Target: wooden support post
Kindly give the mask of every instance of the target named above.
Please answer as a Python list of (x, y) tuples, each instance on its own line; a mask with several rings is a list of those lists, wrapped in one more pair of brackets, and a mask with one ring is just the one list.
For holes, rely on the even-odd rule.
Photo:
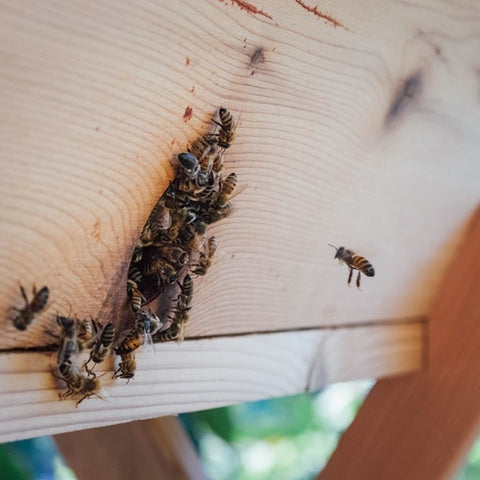
[(432, 310), (430, 324), (430, 365), (428, 370), (406, 376), (379, 381), (372, 390), (351, 426), (343, 436), (337, 449), (318, 479), (371, 480), (451, 479), (461, 464), (472, 443), (478, 434), (480, 424), (480, 207), (476, 213), (463, 243), (459, 248)]
[(98, 478), (105, 480), (155, 479), (160, 480), (205, 480), (201, 462), (177, 418), (173, 417), (165, 417), (160, 419), (133, 422), (107, 427), (86, 430), (55, 436), (55, 440), (68, 465), (72, 468), (79, 480)]

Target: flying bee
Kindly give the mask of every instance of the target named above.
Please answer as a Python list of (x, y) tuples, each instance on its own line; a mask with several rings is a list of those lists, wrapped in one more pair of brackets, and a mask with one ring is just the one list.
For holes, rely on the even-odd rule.
[(25, 303), (24, 307), (20, 309), (15, 307), (11, 307), (10, 310), (16, 313), (12, 319), (14, 326), (19, 330), (25, 330), (31, 323), (34, 319), (35, 314), (44, 309), (49, 297), (49, 290), (47, 286), (42, 287), (37, 293), (35, 285), (33, 288), (32, 292), (33, 298), (30, 302), (24, 288), (20, 284), (20, 291)]
[(99, 389), (99, 380), (94, 376), (87, 376), (80, 373), (77, 367), (68, 360), (61, 363), (58, 368), (60, 376), (54, 375), (61, 379), (66, 383), (67, 391), (59, 395), (60, 399), (65, 399), (71, 396), (79, 396), (83, 395), (81, 399), (77, 402), (77, 406), (85, 399), (94, 395), (100, 398), (102, 398), (97, 392)]
[(372, 265), (368, 260), (361, 256), (356, 254), (354, 251), (347, 249), (343, 246), (338, 248), (333, 245), (329, 244), (331, 246), (336, 249), (336, 253), (333, 259), (339, 259), (340, 264), (344, 263), (348, 266), (350, 270), (348, 280), (348, 285), (350, 285), (352, 277), (353, 270), (358, 270), (358, 274), (356, 282), (357, 287), (360, 288), (360, 281), (361, 273), (369, 277), (373, 277), (376, 274)]
[(138, 288), (138, 285), (133, 280), (129, 279), (127, 281), (127, 292), (130, 305), (133, 311), (136, 312), (140, 310), (143, 303), (146, 301), (145, 298)]
[(92, 369), (88, 369), (87, 366), (90, 361), (94, 361), (94, 364), (101, 363), (106, 357), (109, 353), (111, 349), (113, 342), (115, 334), (115, 329), (114, 324), (110, 322), (105, 324), (101, 330), (99, 330), (95, 322), (94, 325), (95, 329), (98, 330), (95, 340), (91, 347), (90, 356), (84, 365), (88, 373), (92, 373)]
[(194, 269), (191, 270), (193, 274), (204, 276), (211, 265), (213, 256), (214, 255), (218, 245), (217, 239), (213, 236), (209, 238), (204, 247), (199, 253), (198, 263), (194, 265)]
[(134, 376), (136, 369), (136, 364), (135, 355), (132, 353), (128, 353), (120, 356), (122, 361), (119, 364), (118, 368), (114, 373), (113, 378), (122, 378), (127, 379), (127, 384)]

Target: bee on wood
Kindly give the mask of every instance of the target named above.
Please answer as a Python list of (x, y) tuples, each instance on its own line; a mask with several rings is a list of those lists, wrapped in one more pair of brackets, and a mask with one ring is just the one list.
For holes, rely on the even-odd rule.
[(172, 221), (172, 217), (169, 209), (165, 205), (163, 198), (157, 202), (150, 215), (146, 225), (153, 233), (153, 234), (157, 233), (161, 230), (166, 230), (171, 227)]
[(358, 274), (356, 282), (357, 287), (360, 288), (360, 279), (362, 273), (368, 277), (372, 277), (376, 274), (372, 265), (368, 260), (361, 256), (356, 254), (354, 251), (347, 249), (343, 246), (338, 248), (330, 244), (329, 245), (336, 249), (336, 253), (333, 259), (339, 259), (340, 264), (344, 263), (348, 266), (350, 270), (347, 284), (350, 285), (352, 278), (353, 270), (358, 270)]
[[(213, 167), (214, 171), (218, 172), (222, 169), (224, 158), (223, 152), (229, 147), (234, 139), (237, 126), (231, 113), (225, 108), (221, 107), (218, 112), (219, 121), (213, 120), (213, 123), (220, 127), (220, 132), (205, 135), (202, 143), (207, 144), (200, 158), (200, 162), (204, 165), (205, 163), (205, 159), (208, 159), (208, 172)], [(199, 145), (194, 144), (195, 147), (198, 151)]]
[(94, 337), (94, 333), (92, 321), (85, 319), (79, 323), (78, 328), (77, 340), (78, 348), (80, 352), (87, 348)]
[(48, 301), (49, 295), (49, 290), (47, 286), (42, 287), (37, 293), (35, 285), (32, 290), (33, 298), (30, 302), (24, 288), (20, 285), (21, 294), (25, 302), (25, 306), (20, 309), (15, 307), (11, 307), (10, 310), (16, 313), (12, 319), (14, 326), (19, 330), (24, 330), (31, 324), (34, 319), (35, 314), (44, 309)]
[(111, 349), (113, 342), (115, 334), (115, 329), (115, 328), (112, 322), (106, 323), (100, 331), (95, 322), (94, 326), (97, 332), (95, 339), (91, 347), (90, 356), (84, 365), (88, 373), (92, 373), (92, 369), (88, 369), (87, 366), (90, 361), (92, 361), (96, 364), (101, 363), (106, 357), (109, 353)]
[(213, 256), (214, 255), (218, 245), (217, 239), (213, 236), (208, 239), (208, 240), (204, 246), (199, 253), (198, 263), (194, 265), (194, 268), (192, 269), (192, 273), (202, 276), (206, 274), (211, 265)]
[(235, 136), (236, 124), (231, 113), (225, 108), (221, 107), (218, 112), (220, 121), (220, 123), (216, 123), (220, 126), (220, 131), (218, 134), (218, 138), (217, 142), (220, 148), (226, 149), (229, 148)]
[(129, 278), (127, 281), (127, 292), (130, 305), (133, 311), (136, 312), (140, 310), (143, 303), (146, 301), (145, 298), (138, 288), (138, 284)]
[(59, 395), (60, 399), (65, 399), (71, 396), (83, 396), (77, 403), (77, 407), (84, 399), (94, 395), (100, 398), (102, 398), (97, 392), (99, 389), (99, 384), (98, 379), (94, 376), (87, 376), (80, 373), (77, 367), (68, 360), (66, 360), (59, 365), (58, 370), (60, 376), (54, 375), (66, 382), (67, 391)]
[(140, 323), (143, 327), (145, 334), (152, 335), (156, 334), (162, 326), (162, 322), (158, 316), (152, 312), (141, 311), (140, 316)]
[(127, 384), (134, 376), (136, 369), (136, 364), (135, 355), (132, 353), (128, 353), (120, 356), (121, 360), (119, 364), (118, 368), (114, 373), (113, 378), (122, 378), (127, 379)]
[(152, 275), (156, 280), (158, 287), (161, 287), (165, 284), (174, 284), (176, 281), (178, 276), (178, 272), (176, 268), (172, 265), (163, 257), (157, 253), (153, 253), (143, 265), (143, 272), (148, 275)]
[(78, 351), (78, 343), (77, 326), (75, 320), (68, 317), (56, 315), (56, 321), (61, 330), (60, 338), (61, 342), (59, 351), (57, 355), (57, 364), (60, 365), (66, 362), (69, 362), (72, 355)]
[(144, 328), (133, 328), (127, 336), (122, 342), (115, 350), (115, 353), (120, 356), (132, 353), (143, 345), (144, 339)]
[(128, 274), (128, 279), (135, 283), (138, 286), (142, 281), (143, 277), (142, 273), (139, 268), (135, 266), (131, 266), (129, 269)]
[(170, 328), (164, 331), (159, 332), (155, 337), (159, 342), (164, 342), (176, 340), (181, 336), (181, 327), (179, 323), (178, 322), (174, 322)]
[(177, 298), (177, 302), (173, 312), (173, 316), (171, 317), (172, 323), (171, 327), (167, 330), (161, 331), (156, 335), (156, 339), (160, 341), (168, 341), (178, 339), (180, 342), (183, 338), (183, 333), (184, 327), (189, 318), (189, 312), (192, 307), (191, 303), (193, 295), (193, 280), (187, 273), (180, 287), (180, 293)]
[(229, 199), (235, 189), (237, 182), (237, 175), (234, 173), (230, 173), (221, 183), (220, 189), (216, 199), (216, 203), (221, 207), (225, 206)]
[(138, 327), (141, 331), (143, 328), (143, 344), (148, 346), (149, 349), (155, 354), (154, 344), (152, 336), (160, 330), (163, 325), (163, 323), (157, 315), (150, 311), (150, 312), (141, 311), (140, 316)]

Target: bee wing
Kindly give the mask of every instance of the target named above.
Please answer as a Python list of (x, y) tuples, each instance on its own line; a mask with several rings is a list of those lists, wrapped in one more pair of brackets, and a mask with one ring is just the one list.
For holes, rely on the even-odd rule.
[(158, 220), (158, 224), (161, 229), (165, 230), (171, 227), (172, 223), (172, 217), (169, 210), (165, 209), (164, 213), (162, 215)]
[(150, 332), (145, 332), (144, 337), (144, 345), (149, 352), (153, 353), (153, 355), (156, 355), (154, 344), (152, 336)]

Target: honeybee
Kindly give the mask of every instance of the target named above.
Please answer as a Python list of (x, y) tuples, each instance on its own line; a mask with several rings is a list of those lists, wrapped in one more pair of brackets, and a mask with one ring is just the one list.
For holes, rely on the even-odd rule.
[(220, 123), (216, 123), (220, 126), (220, 131), (218, 134), (218, 140), (217, 142), (220, 148), (226, 149), (229, 148), (235, 136), (236, 124), (231, 113), (225, 108), (221, 107), (218, 112), (220, 120)]
[(78, 348), (80, 352), (86, 347), (87, 347), (92, 340), (94, 336), (92, 321), (85, 319), (79, 323), (78, 328), (77, 340)]
[(150, 257), (147, 262), (143, 265), (143, 271), (148, 275), (153, 275), (157, 282), (157, 286), (161, 287), (165, 284), (173, 284), (176, 282), (178, 275), (177, 269), (172, 265), (164, 258), (161, 255), (153, 253)]
[(189, 178), (197, 178), (201, 171), (202, 171), (201, 166), (196, 156), (189, 152), (183, 152), (179, 154), (178, 153), (177, 158), (180, 164)]
[(115, 349), (115, 353), (120, 356), (132, 353), (143, 345), (144, 339), (144, 332), (142, 328), (133, 328), (130, 332), (120, 345)]
[[(213, 119), (213, 123), (220, 127), (220, 131), (217, 133), (208, 134), (203, 137), (204, 139), (203, 144), (206, 144), (205, 148), (200, 158), (202, 165), (204, 164), (205, 158), (208, 158), (208, 169), (213, 168), (213, 170), (219, 172), (223, 166), (224, 156), (223, 151), (229, 148), (234, 138), (237, 125), (234, 120), (232, 114), (225, 108), (221, 107), (218, 112), (219, 122)], [(200, 145), (195, 145), (198, 150)]]
[(339, 263), (344, 263), (348, 266), (350, 270), (347, 284), (350, 285), (352, 277), (353, 270), (358, 270), (358, 274), (356, 282), (357, 287), (360, 288), (360, 283), (361, 273), (369, 277), (373, 277), (376, 274), (372, 265), (368, 260), (361, 256), (356, 254), (354, 251), (347, 249), (343, 246), (338, 248), (333, 245), (329, 244), (329, 245), (336, 249), (336, 253), (334, 259), (339, 259)]
[(157, 315), (150, 311), (150, 312), (141, 311), (140, 316), (138, 328), (143, 329), (143, 344), (147, 345), (151, 351), (155, 354), (152, 335), (158, 332), (163, 325), (163, 323)]
[(163, 342), (176, 340), (180, 337), (181, 333), (181, 328), (178, 322), (174, 322), (170, 328), (164, 331), (157, 333), (155, 337), (158, 341)]
[(17, 312), (12, 319), (13, 325), (19, 330), (25, 330), (31, 323), (34, 319), (35, 314), (44, 309), (48, 301), (49, 295), (49, 290), (47, 286), (42, 287), (37, 293), (35, 285), (33, 288), (32, 293), (34, 298), (30, 301), (29, 301), (24, 288), (20, 285), (21, 294), (25, 302), (25, 306), (21, 309), (11, 306), (10, 311)]
[(224, 206), (228, 202), (229, 198), (232, 194), (235, 189), (237, 182), (237, 175), (233, 172), (228, 175), (221, 183), (221, 186), (216, 199), (216, 203), (220, 206)]
[(136, 312), (140, 310), (143, 303), (146, 301), (145, 298), (138, 288), (138, 285), (133, 280), (129, 279), (127, 281), (127, 292), (130, 305), (133, 311)]
[(183, 338), (183, 329), (189, 318), (189, 312), (192, 307), (191, 303), (193, 295), (193, 279), (187, 274), (180, 286), (180, 292), (176, 300), (176, 304), (169, 319), (172, 322), (169, 328), (159, 332), (155, 335), (155, 339), (159, 341), (168, 341), (177, 339), (181, 341)]
[(199, 253), (198, 263), (193, 266), (195, 267), (191, 270), (193, 274), (204, 276), (211, 265), (213, 256), (217, 248), (218, 244), (217, 239), (213, 236), (208, 239), (206, 243), (206, 249), (204, 245), (204, 248)]
[(88, 369), (87, 366), (90, 361), (94, 361), (94, 364), (101, 363), (106, 357), (109, 353), (111, 349), (113, 342), (115, 334), (115, 329), (114, 324), (110, 322), (105, 324), (101, 330), (99, 330), (95, 322), (94, 325), (95, 329), (98, 330), (95, 340), (91, 347), (90, 356), (88, 360), (84, 363), (86, 370), (90, 373), (92, 373), (92, 369)]
[(61, 336), (60, 334), (61, 343), (59, 351), (57, 355), (57, 364), (60, 365), (63, 363), (70, 361), (70, 357), (76, 352), (78, 351), (78, 344), (77, 329), (76, 322), (72, 319), (68, 317), (62, 316), (57, 315), (56, 320), (61, 329)]
[(172, 217), (169, 210), (165, 205), (163, 199), (160, 199), (155, 206), (152, 211), (147, 222), (146, 226), (155, 233), (161, 230), (165, 230), (171, 227), (172, 221)]
[(114, 373), (113, 378), (122, 378), (127, 379), (127, 384), (134, 376), (136, 369), (136, 364), (135, 355), (132, 353), (128, 353), (120, 356), (121, 358), (118, 368)]
[(102, 398), (97, 392), (99, 389), (99, 380), (94, 376), (89, 376), (83, 375), (79, 372), (77, 367), (68, 360), (61, 362), (58, 368), (59, 376), (66, 384), (68, 390), (58, 396), (62, 399), (64, 399), (74, 395), (83, 395), (81, 399), (77, 402), (77, 406), (85, 399), (94, 395), (100, 398)]
[(149, 310), (149, 312), (141, 311), (140, 316), (140, 323), (143, 327), (145, 334), (152, 335), (156, 334), (162, 326), (162, 322), (158, 316)]
[(139, 268), (135, 266), (131, 266), (129, 269), (128, 274), (128, 279), (135, 283), (138, 286), (142, 281), (143, 276)]

